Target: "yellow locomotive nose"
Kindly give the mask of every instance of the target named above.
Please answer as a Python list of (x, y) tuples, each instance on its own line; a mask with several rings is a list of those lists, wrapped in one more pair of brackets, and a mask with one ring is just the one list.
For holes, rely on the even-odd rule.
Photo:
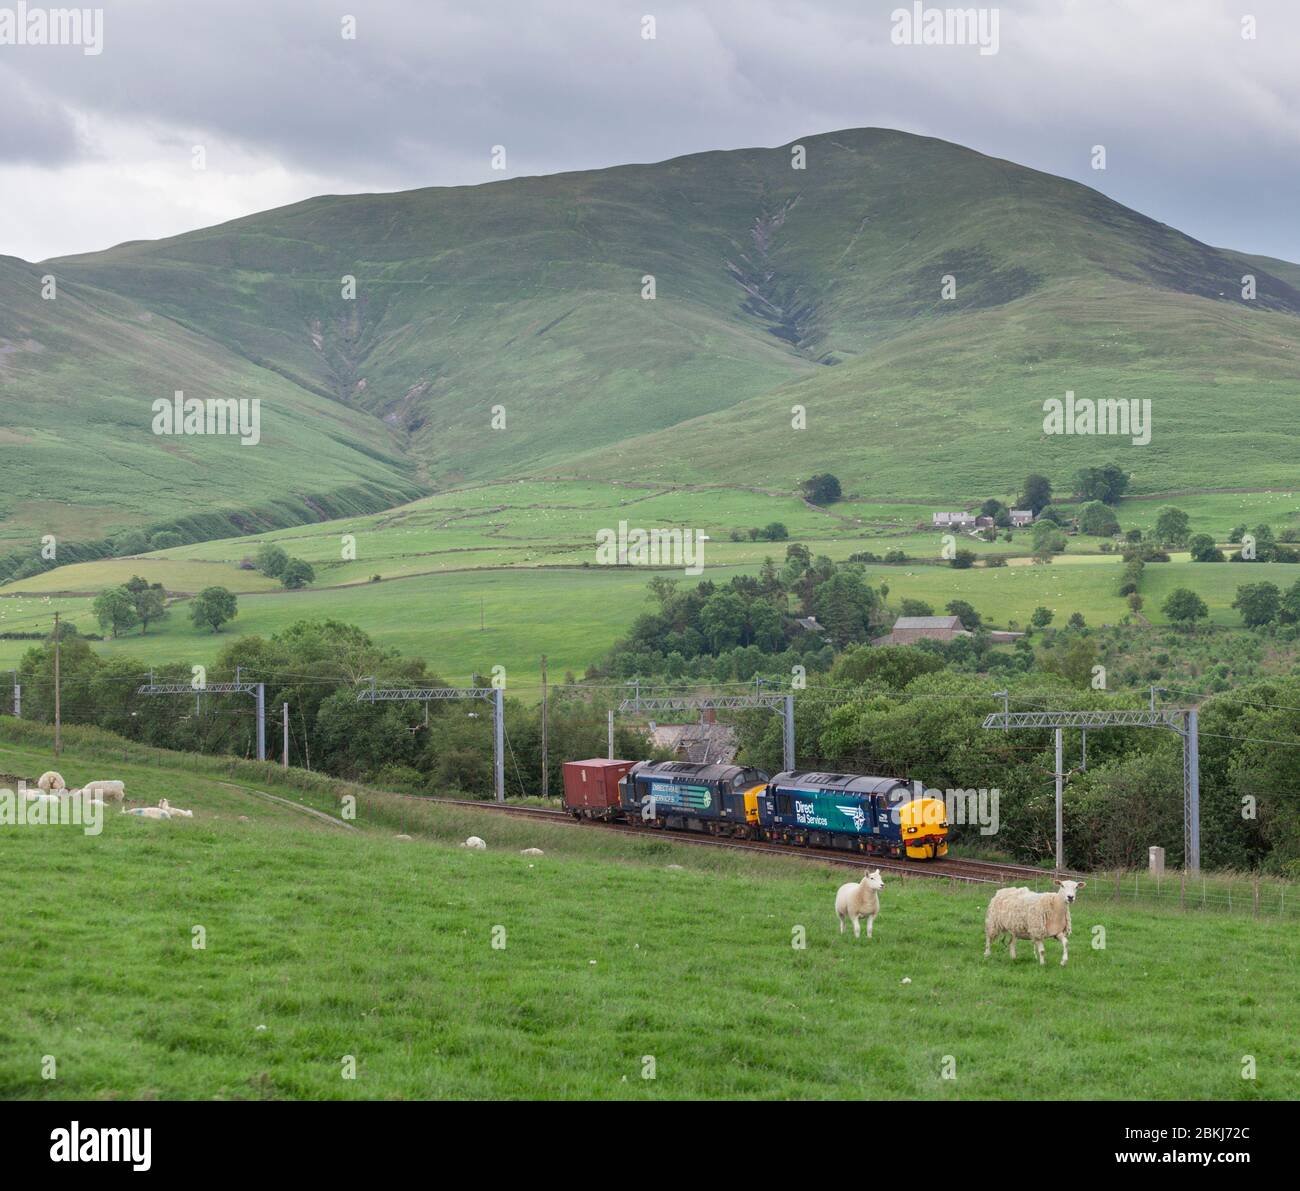
[(899, 807), (899, 823), (905, 854), (911, 859), (932, 859), (946, 855), (948, 850), (946, 808), (942, 800), (922, 797), (911, 800)]

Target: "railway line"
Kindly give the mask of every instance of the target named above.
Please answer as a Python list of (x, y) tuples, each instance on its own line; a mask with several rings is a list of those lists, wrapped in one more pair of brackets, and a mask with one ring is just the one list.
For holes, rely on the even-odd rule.
[(839, 850), (747, 840), (739, 840), (686, 832), (668, 831), (658, 827), (603, 822), (599, 820), (576, 820), (565, 810), (462, 799), (431, 797), (421, 801), (536, 819), (556, 824), (579, 826), (589, 825), (600, 830), (636, 836), (651, 836), (691, 845), (726, 848), (739, 851), (761, 852), (790, 858), (831, 863), (850, 868), (879, 870), (967, 884), (1008, 884), (1020, 881), (1040, 880), (1055, 874), (1040, 868), (952, 858), (926, 861), (908, 861), (848, 854)]

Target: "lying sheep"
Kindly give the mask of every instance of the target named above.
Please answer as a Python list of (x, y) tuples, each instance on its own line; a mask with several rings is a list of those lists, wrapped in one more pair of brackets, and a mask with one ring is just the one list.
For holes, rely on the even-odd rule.
[(521, 855), (530, 856), (543, 856), (544, 854), (543, 850), (535, 847), (530, 847), (521, 850)]
[(1012, 960), (1016, 958), (1015, 944), (1018, 938), (1032, 939), (1040, 964), (1045, 964), (1043, 939), (1053, 937), (1060, 941), (1063, 950), (1061, 966), (1068, 962), (1068, 938), (1072, 929), (1069, 906), (1087, 882), (1055, 879), (1058, 891), (1037, 894), (1026, 887), (1000, 889), (990, 901), (986, 915), (985, 933), (986, 937), (985, 958), (990, 955), (993, 940), (1004, 935), (1010, 935), (1009, 953)]
[(192, 818), (193, 814), (192, 810), (183, 809), (170, 806), (166, 798), (160, 798), (158, 808), (168, 812), (170, 816)]
[(879, 869), (866, 873), (861, 882), (843, 884), (837, 892), (835, 908), (839, 920), (840, 934), (844, 933), (846, 916), (852, 919), (855, 938), (860, 938), (859, 918), (867, 917), (867, 937), (872, 938), (874, 918), (880, 911), (878, 892), (884, 886)]
[(487, 846), (484, 840), (476, 836), (469, 836), (461, 846), (469, 849), (484, 850)]
[(125, 808), (119, 813), (156, 820), (169, 820), (172, 816), (169, 811), (160, 807), (139, 807), (127, 809)]
[(24, 790), (25, 801), (49, 804), (57, 804), (62, 801), (59, 793), (40, 791)]
[(63, 776), (56, 771), (46, 771), (37, 779), (37, 785), (40, 790), (47, 793), (52, 791), (66, 789), (66, 784)]
[(122, 802), (124, 798), (124, 782), (117, 780), (97, 780), (85, 784), (82, 788), (83, 796), (97, 796), (110, 801)]

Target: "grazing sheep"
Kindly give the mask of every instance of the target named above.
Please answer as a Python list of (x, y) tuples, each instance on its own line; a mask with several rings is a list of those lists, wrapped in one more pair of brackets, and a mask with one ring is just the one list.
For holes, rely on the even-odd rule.
[(1068, 938), (1072, 929), (1069, 906), (1087, 882), (1054, 879), (1059, 890), (1046, 893), (1035, 893), (1026, 887), (999, 889), (990, 901), (986, 915), (985, 932), (986, 938), (985, 957), (990, 956), (993, 939), (1010, 935), (1009, 954), (1013, 960), (1016, 956), (1015, 946), (1017, 938), (1032, 939), (1040, 964), (1045, 964), (1043, 939), (1053, 937), (1060, 941), (1063, 950), (1061, 966), (1068, 962)]
[(192, 810), (187, 810), (170, 806), (166, 798), (161, 798), (158, 805), (159, 809), (165, 810), (173, 817), (181, 817), (192, 818), (193, 814)]
[(56, 771), (46, 771), (37, 779), (37, 785), (40, 790), (47, 793), (57, 790), (62, 790), (67, 787), (63, 776)]
[(535, 847), (532, 847), (521, 850), (521, 855), (530, 856), (543, 856), (544, 854), (543, 850)]
[(471, 849), (480, 850), (485, 850), (487, 846), (484, 840), (476, 836), (469, 836), (461, 846)]
[(100, 797), (110, 801), (122, 802), (124, 798), (124, 783), (119, 780), (97, 780), (85, 784), (82, 788), (83, 795)]
[(860, 882), (845, 883), (837, 892), (835, 907), (840, 926), (840, 934), (844, 933), (846, 916), (852, 919), (855, 938), (860, 938), (859, 918), (867, 917), (867, 937), (872, 938), (874, 918), (880, 911), (878, 892), (884, 886), (879, 869), (866, 873)]
[(138, 807), (129, 809), (123, 808), (120, 813), (156, 820), (169, 820), (172, 816), (169, 811), (159, 807)]

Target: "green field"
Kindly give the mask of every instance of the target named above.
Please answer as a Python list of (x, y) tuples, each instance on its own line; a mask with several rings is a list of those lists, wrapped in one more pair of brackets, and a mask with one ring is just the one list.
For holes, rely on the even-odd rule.
[[(1074, 1099), (1285, 1099), (1300, 1096), (1295, 935), (1289, 923), (1133, 907), (1089, 887), (1075, 908), (1070, 965), (1039, 967), (1028, 952), (982, 959), (982, 917), (989, 891), (888, 877), (873, 941), (838, 935), (832, 903), (844, 869), (515, 820), (361, 791), (355, 830), (332, 827), (257, 796), (258, 789), (336, 813), (342, 785), (236, 762), (115, 749), (76, 734), (58, 766), (75, 780), (114, 774), (140, 803), (163, 796), (196, 812), (192, 820), (152, 822), (110, 815), (96, 838), (75, 827), (0, 827), (0, 886), (13, 910), (0, 921), (0, 990), (9, 1009), (0, 1032), (0, 1095), (9, 1098), (476, 1098), (673, 1099), (699, 1097), (904, 1099), (1053, 1098), (1066, 1086)], [(53, 759), (0, 722), (0, 770), (32, 775)], [(452, 846), (473, 831), (489, 841), (486, 854)], [(56, 1079), (42, 1079), (43, 1056), (55, 1056)], [(1257, 1079), (1241, 1078), (1245, 1055), (1256, 1061)], [(32, 897), (57, 876), (58, 896)], [(345, 1056), (354, 1057), (356, 1079), (343, 1078)], [(1104, 927), (1105, 949), (1090, 945)]]
[[(1053, 610), (1059, 624), (1077, 610), (1092, 624), (1118, 623), (1129, 611), (1116, 592), (1121, 559), (1098, 551), (1100, 538), (1071, 537), (1066, 554), (1045, 567), (1014, 556), (1007, 567), (960, 570), (931, 564), (941, 550), (941, 535), (914, 529), (927, 506), (849, 501), (818, 510), (793, 497), (736, 489), (607, 485), (587, 482), (533, 481), (458, 489), (378, 514), (241, 538), (222, 539), (141, 556), (65, 566), (0, 588), (0, 632), (45, 631), (56, 609), (83, 632), (97, 632), (90, 595), (138, 574), (174, 594), (169, 617), (149, 628), (96, 644), (98, 650), (139, 658), (143, 666), (162, 662), (209, 663), (232, 634), (272, 633), (299, 619), (329, 617), (358, 624), (378, 641), (427, 660), (435, 672), (454, 682), (503, 664), (515, 691), (535, 688), (543, 652), (556, 675), (597, 664), (647, 603), (647, 569), (594, 566), (596, 532), (625, 520), (633, 527), (685, 526), (706, 532), (703, 578), (722, 583), (737, 573), (754, 573), (767, 556), (782, 561), (788, 542), (731, 542), (731, 530), (780, 521), (815, 553), (841, 560), (856, 552), (902, 548), (918, 560), (915, 564), (866, 566), (870, 583), (889, 588), (889, 602), (918, 598), (941, 610), (952, 599), (965, 599), (995, 625), (1023, 625), (1040, 604)], [(1192, 564), (1185, 553), (1146, 568), (1142, 589), (1147, 620), (1164, 624), (1161, 605), (1173, 587), (1189, 586), (1207, 600), (1211, 625), (1238, 626), (1241, 618), (1231, 607), (1238, 585), (1266, 578), (1286, 589), (1300, 577), (1295, 564)], [(1177, 498), (1199, 528), (1216, 529), (1224, 541), (1232, 524), (1267, 520), (1280, 528), (1295, 511), (1286, 494), (1219, 494)], [(318, 579), (311, 589), (289, 593), (256, 571), (239, 567), (267, 540), (314, 564)], [(214, 583), (239, 593), (240, 616), (219, 635), (196, 629), (189, 622), (185, 596)], [(1010, 543), (958, 539), (982, 556), (1029, 550), (1029, 535), (1017, 532)], [(1153, 522), (1158, 503), (1137, 500), (1119, 506), (1123, 524)], [(16, 665), (30, 642), (0, 639), (0, 668)], [(340, 559), (346, 534), (355, 543), (355, 561)], [(668, 569), (684, 584), (699, 579)]]

